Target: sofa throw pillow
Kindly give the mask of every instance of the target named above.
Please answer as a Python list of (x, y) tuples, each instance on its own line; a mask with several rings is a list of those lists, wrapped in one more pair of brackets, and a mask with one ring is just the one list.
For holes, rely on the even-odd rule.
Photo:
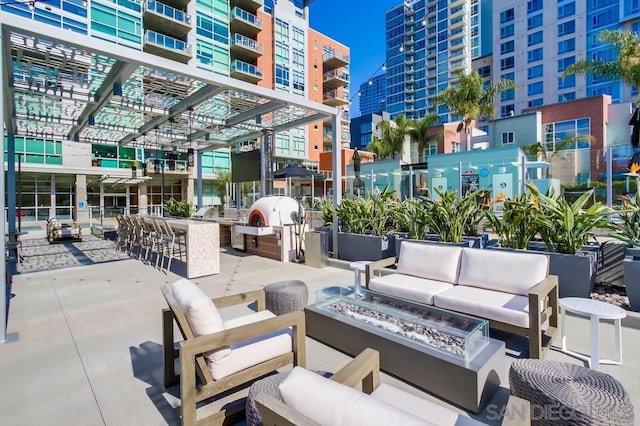
[(409, 413), (354, 389), (333, 381), (313, 372), (300, 367), (295, 367), (279, 386), (280, 397), (287, 406), (320, 424), (336, 426), (345, 425), (361, 426), (382, 425), (424, 425), (429, 423)]
[(455, 284), (458, 278), (459, 261), (462, 250), (462, 247), (450, 246), (443, 244), (415, 243), (403, 242), (401, 248), (397, 265), (397, 272), (403, 274)]
[(209, 296), (204, 293), (196, 284), (185, 278), (177, 281), (172, 284), (172, 293), (174, 298), (184, 311), (195, 337), (215, 333), (224, 330), (224, 323), (220, 314)]

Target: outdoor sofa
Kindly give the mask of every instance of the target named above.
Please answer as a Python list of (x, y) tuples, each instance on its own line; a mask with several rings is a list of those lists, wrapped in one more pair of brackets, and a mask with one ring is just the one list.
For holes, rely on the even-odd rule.
[[(300, 367), (295, 367), (280, 384), (275, 395), (264, 392), (258, 393), (254, 399), (264, 426), (313, 425), (440, 425), (479, 425), (483, 423), (455, 412), (449, 409), (384, 383), (380, 383), (379, 362), (379, 353), (373, 349), (367, 348), (329, 379)], [(530, 411), (528, 401), (511, 395), (504, 410), (498, 408), (496, 412), (505, 413), (502, 425), (530, 425)], [(360, 391), (354, 387), (362, 387)]]
[[(430, 244), (402, 242), (395, 273), (375, 277), (375, 271), (395, 263), (395, 258), (384, 259), (367, 265), (366, 276), (366, 285), (370, 290), (417, 302), (482, 318), (489, 320), (491, 327), (509, 332), (527, 336), (529, 340), (529, 358), (541, 358), (543, 348), (547, 347), (557, 330), (558, 310), (558, 277), (549, 274), (549, 257), (538, 254), (478, 249), (442, 244)], [(548, 320), (548, 327), (543, 331), (542, 326)]]

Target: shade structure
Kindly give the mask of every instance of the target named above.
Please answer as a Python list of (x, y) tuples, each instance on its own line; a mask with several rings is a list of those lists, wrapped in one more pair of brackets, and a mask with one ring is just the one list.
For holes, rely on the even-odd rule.
[(305, 168), (301, 167), (297, 165), (290, 165), (278, 170), (273, 173), (274, 178), (305, 178), (324, 179), (324, 176), (321, 174)]

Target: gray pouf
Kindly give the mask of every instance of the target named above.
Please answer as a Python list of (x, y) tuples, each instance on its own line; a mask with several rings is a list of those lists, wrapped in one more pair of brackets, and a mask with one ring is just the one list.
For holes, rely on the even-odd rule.
[(301, 310), (308, 304), (308, 290), (307, 286), (304, 282), (297, 280), (288, 280), (269, 284), (264, 287), (266, 304), (267, 309), (277, 315), (280, 315)]
[(612, 376), (577, 365), (567, 363), (529, 359), (519, 359), (512, 363), (509, 373), (509, 381), (512, 394), (531, 402), (531, 420), (533, 425), (556, 425), (561, 423), (576, 425), (634, 425), (633, 407), (627, 393), (619, 382)]

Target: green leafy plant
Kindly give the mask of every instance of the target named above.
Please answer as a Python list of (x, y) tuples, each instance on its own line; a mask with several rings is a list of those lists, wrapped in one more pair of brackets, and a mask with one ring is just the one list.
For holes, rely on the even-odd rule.
[(323, 220), (323, 226), (328, 227), (332, 227), (333, 225), (334, 214), (337, 212), (333, 204), (333, 201), (329, 198), (325, 198), (327, 199), (320, 200), (316, 202), (314, 207), (321, 212)]
[(165, 202), (164, 209), (166, 214), (170, 216), (183, 217), (190, 217), (193, 215), (194, 211), (193, 205), (186, 201), (178, 201), (172, 198)]
[(427, 212), (429, 231), (438, 234), (442, 242), (452, 242), (457, 243), (462, 242), (462, 236), (467, 232), (473, 232), (474, 236), (477, 232), (477, 228), (483, 217), (480, 206), (476, 202), (476, 197), (480, 191), (476, 191), (464, 197), (457, 197), (457, 191), (441, 191), (434, 189), (440, 198), (439, 200), (429, 199), (425, 199), (425, 207)]
[(612, 236), (617, 239), (626, 243), (631, 247), (640, 246), (640, 193), (636, 192), (635, 196), (629, 196), (625, 195), (621, 197), (623, 202), (622, 209), (617, 212), (622, 222), (617, 223)]
[(491, 227), (497, 236), (502, 247), (518, 249), (527, 249), (530, 241), (534, 238), (537, 233), (537, 217), (540, 213), (538, 199), (529, 193), (525, 193), (512, 199), (505, 199), (503, 203), (503, 208), (500, 217), (492, 210), (488, 210), (484, 211), (484, 216)]
[(399, 232), (407, 232), (410, 239), (423, 239), (428, 229), (428, 213), (424, 203), (425, 203), (424, 199), (408, 199), (398, 204), (398, 208), (394, 209), (394, 229)]
[(588, 243), (590, 239), (595, 238), (595, 228), (613, 229), (613, 225), (606, 219), (614, 212), (598, 202), (584, 209), (586, 203), (593, 195), (593, 190), (587, 191), (573, 202), (566, 201), (560, 194), (556, 195), (552, 193), (544, 196), (534, 185), (526, 184), (533, 197), (537, 197), (540, 207), (540, 214), (536, 216), (536, 222), (540, 236), (546, 244), (549, 251), (568, 254), (574, 254), (584, 245)]
[(338, 217), (342, 230), (358, 234), (369, 234), (381, 236), (391, 228), (392, 224), (394, 207), (393, 204), (393, 191), (387, 187), (378, 195), (370, 194), (366, 197), (345, 198), (336, 209), (336, 213)]

